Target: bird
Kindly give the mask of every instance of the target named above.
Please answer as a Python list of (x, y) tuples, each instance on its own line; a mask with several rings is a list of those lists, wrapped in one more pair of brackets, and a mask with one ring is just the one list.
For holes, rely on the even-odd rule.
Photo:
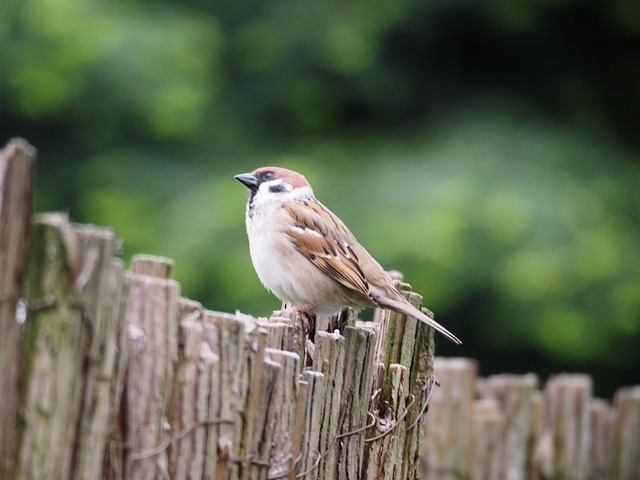
[(428, 325), (454, 343), (462, 343), (454, 334), (412, 304), (394, 287), (392, 278), (358, 241), (343, 221), (316, 198), (310, 184), (302, 174), (282, 167), (267, 166), (233, 176), (249, 189), (245, 218), (251, 259), (255, 270), (264, 287), (296, 311), (310, 315), (335, 316), (348, 306), (358, 310), (369, 307), (381, 307), (413, 317)]

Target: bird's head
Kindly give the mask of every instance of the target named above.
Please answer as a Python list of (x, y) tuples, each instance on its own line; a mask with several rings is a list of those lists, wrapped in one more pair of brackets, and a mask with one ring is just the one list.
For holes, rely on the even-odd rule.
[(261, 167), (250, 173), (239, 174), (234, 177), (250, 189), (249, 206), (250, 210), (256, 202), (285, 202), (313, 196), (313, 192), (310, 185), (304, 176), (294, 171), (279, 167)]

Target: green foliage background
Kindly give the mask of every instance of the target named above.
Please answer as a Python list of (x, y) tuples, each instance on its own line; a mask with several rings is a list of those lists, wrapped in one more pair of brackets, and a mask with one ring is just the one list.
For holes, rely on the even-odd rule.
[(0, 131), (5, 139), (20, 134), (39, 148), (37, 210), (67, 209), (77, 221), (113, 226), (123, 239), (123, 257), (143, 252), (173, 257), (183, 293), (215, 309), (267, 315), (279, 302), (263, 290), (251, 268), (243, 222), (246, 191), (231, 175), (271, 163), (300, 170), (311, 181), (319, 198), (343, 218), (367, 248), (388, 268), (401, 270), (439, 319), (465, 341), (461, 348), (438, 341), (439, 354), (472, 356), (479, 359), (483, 373), (585, 371), (595, 376), (597, 393), (608, 395), (619, 384), (639, 383), (640, 346), (640, 3), (631, 1), (549, 0), (386, 0), (347, 2), (308, 0), (187, 1), (9, 0), (0, 5)]

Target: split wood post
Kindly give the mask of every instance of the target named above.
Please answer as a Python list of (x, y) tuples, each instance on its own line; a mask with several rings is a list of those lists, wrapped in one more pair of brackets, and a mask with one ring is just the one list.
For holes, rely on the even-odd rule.
[(615, 427), (614, 479), (618, 480), (628, 480), (637, 479), (640, 474), (640, 386), (619, 389), (614, 396), (614, 402), (618, 412)]
[(589, 453), (590, 463), (588, 478), (590, 480), (613, 480), (614, 432), (615, 414), (610, 402), (600, 399), (593, 399), (590, 405), (591, 426), (590, 445)]
[(124, 455), (124, 478), (136, 480), (162, 478), (168, 476), (168, 453), (166, 448), (159, 448), (167, 443), (171, 435), (167, 418), (168, 404), (177, 357), (179, 284), (168, 278), (172, 261), (166, 259), (148, 256), (134, 257), (132, 271), (126, 273), (129, 283), (129, 294), (125, 314), (128, 336), (128, 361), (121, 413), (125, 448)]
[(403, 447), (407, 432), (403, 421), (407, 414), (407, 409), (413, 406), (414, 400), (410, 400), (409, 387), (409, 374), (406, 366), (398, 364), (391, 364), (386, 374), (381, 371), (381, 377), (385, 377), (389, 384), (385, 385), (386, 393), (376, 389), (374, 396), (384, 395), (384, 410), (380, 408), (382, 402), (374, 401), (378, 409), (374, 414), (377, 419), (376, 423), (377, 429), (370, 428), (367, 440), (368, 445), (366, 470), (366, 474), (362, 478), (390, 479), (397, 478), (408, 478), (401, 475), (404, 466)]
[(243, 420), (241, 433), (235, 449), (235, 454), (241, 466), (240, 479), (247, 480), (266, 478), (268, 471), (269, 455), (259, 456), (266, 453), (263, 444), (270, 441), (270, 437), (265, 436), (267, 412), (270, 407), (271, 394), (275, 380), (275, 376), (269, 374), (265, 359), (267, 350), (268, 332), (265, 328), (258, 326), (247, 316), (238, 316), (247, 326), (243, 361), (246, 374), (245, 380), (246, 388), (245, 400), (242, 404), (241, 416)]
[(341, 399), (338, 446), (338, 458), (337, 469), (334, 478), (343, 480), (363, 478), (365, 444), (363, 432), (370, 423), (369, 407), (372, 391), (376, 336), (371, 330), (357, 327), (346, 327), (344, 332), (345, 340), (345, 371)]
[(244, 479), (253, 480), (267, 480), (271, 465), (270, 461), (271, 455), (273, 430), (275, 423), (269, 420), (271, 412), (271, 404), (277, 384), (282, 374), (282, 365), (272, 360), (269, 356), (264, 354), (264, 348), (259, 356), (255, 355), (255, 374), (251, 376), (251, 381), (255, 388), (255, 392), (251, 392), (250, 404), (255, 405), (252, 410), (247, 412), (251, 428), (251, 435), (249, 439), (249, 449), (244, 457), (248, 463)]
[(82, 409), (75, 448), (74, 477), (78, 479), (90, 479), (102, 477), (104, 457), (118, 407), (126, 358), (125, 339), (124, 307), (125, 301), (123, 285), (124, 264), (115, 258), (116, 236), (111, 229), (87, 225), (73, 225), (70, 232), (72, 265), (74, 269), (74, 287), (83, 305), (83, 319), (89, 338), (85, 347), (84, 378), (85, 382), (83, 394)]
[(500, 470), (500, 478), (512, 480), (527, 480), (527, 463), (529, 455), (529, 447), (531, 440), (532, 401), (538, 387), (538, 378), (535, 374), (519, 375), (502, 374), (488, 377), (485, 383), (485, 398), (493, 399), (497, 403), (499, 410), (504, 417), (504, 429), (501, 442), (504, 449), (504, 460)]
[[(532, 394), (531, 415), (530, 425), (531, 433), (531, 438), (529, 444), (528, 451), (527, 480), (540, 480), (543, 476), (543, 472), (551, 471), (551, 465), (542, 465), (540, 461), (546, 456), (542, 454), (545, 442), (545, 417), (544, 396), (541, 391), (537, 390)], [(550, 454), (545, 457), (550, 459)]]
[[(17, 473), (17, 478), (66, 478), (73, 472), (76, 478), (91, 478), (102, 471), (102, 464), (111, 418), (109, 396), (112, 361), (101, 354), (119, 331), (117, 326), (109, 325), (107, 317), (118, 289), (118, 269), (112, 262), (116, 238), (111, 230), (88, 226), (70, 225), (65, 214), (53, 213), (38, 215), (33, 226), (29, 259), (27, 290), (29, 309), (25, 333), (26, 342), (23, 378), (23, 429)], [(106, 383), (103, 375), (109, 375)]]
[(282, 374), (282, 365), (272, 360), (269, 356), (265, 356), (263, 360), (262, 373), (261, 378), (255, 379), (260, 388), (259, 393), (259, 398), (263, 400), (259, 408), (253, 416), (254, 420), (254, 437), (252, 443), (252, 449), (253, 455), (249, 464), (249, 474), (247, 478), (251, 480), (267, 480), (270, 468), (270, 461), (272, 446), (271, 440), (274, 426), (274, 422), (269, 421), (270, 409), (270, 401), (273, 397), (277, 382), (279, 381)]
[(477, 365), (473, 360), (462, 358), (448, 358), (436, 357), (434, 361), (434, 374), (439, 385), (434, 391), (430, 403), (430, 411), (426, 424), (426, 434), (423, 440), (422, 458), (426, 464), (424, 470), (425, 478), (436, 480), (445, 480), (463, 478), (469, 475), (470, 443), (469, 429), (472, 422), (472, 408), (475, 391)]
[(338, 457), (339, 434), (342, 396), (344, 390), (346, 346), (345, 338), (338, 333), (316, 332), (313, 370), (320, 372), (325, 376), (325, 382), (324, 397), (322, 407), (322, 419), (319, 430), (317, 479), (334, 478), (337, 467)]
[(225, 479), (240, 478), (240, 469), (235, 450), (238, 443), (246, 392), (242, 386), (246, 383), (246, 375), (244, 359), (245, 324), (233, 316), (206, 310), (203, 315), (204, 339), (211, 353), (207, 380), (210, 387), (205, 418), (216, 420), (207, 427), (207, 433), (205, 453), (204, 477)]
[[(309, 370), (304, 370), (303, 375), (304, 380), (301, 383), (300, 399), (304, 399), (304, 412), (301, 416), (304, 422), (302, 426), (302, 431), (306, 433), (300, 440), (301, 449), (299, 453), (300, 457), (299, 467), (297, 474), (308, 480), (314, 480), (318, 479), (319, 466), (322, 454), (321, 437), (326, 389), (326, 376), (320, 372)], [(303, 394), (302, 389), (307, 391)]]
[(590, 377), (580, 374), (559, 374), (550, 378), (545, 387), (545, 432), (543, 436), (541, 449), (537, 451), (536, 462), (546, 466), (543, 476), (567, 480), (581, 480), (586, 479), (590, 464), (589, 457), (589, 445), (591, 429), (589, 408), (592, 397), (592, 382)]
[(67, 254), (64, 229), (68, 228), (67, 219), (62, 214), (40, 216), (33, 225), (29, 258), (27, 289), (29, 311), (25, 333), (26, 340), (23, 377), (25, 384), (22, 407), (24, 427), (19, 447), (20, 451), (17, 478), (69, 478), (71, 471), (75, 430), (81, 410), (83, 385), (82, 368), (85, 347), (88, 343), (88, 333), (82, 320), (82, 306), (73, 287), (73, 275)]
[(469, 471), (471, 480), (475, 480), (511, 478), (503, 475), (505, 456), (505, 440), (503, 435), (505, 428), (506, 418), (497, 401), (493, 399), (481, 399), (473, 402), (472, 409), (472, 422), (468, 432), (471, 436), (469, 445), (470, 451)]
[(186, 480), (192, 478), (202, 478), (203, 474), (205, 435), (205, 429), (203, 423), (207, 418), (199, 418), (199, 371), (201, 367), (201, 355), (203, 339), (202, 313), (203, 309), (202, 304), (180, 297), (178, 305), (179, 330), (178, 353), (178, 363), (174, 378), (173, 389), (171, 396), (169, 419), (171, 426), (171, 436), (177, 439), (170, 445), (170, 478), (177, 480)]
[[(436, 385), (434, 373), (435, 338), (435, 330), (412, 317), (406, 320), (416, 324), (415, 334), (411, 337), (413, 329), (405, 331), (405, 346), (411, 345), (407, 356), (401, 356), (401, 363), (409, 368), (409, 394), (414, 404), (407, 411), (407, 415), (403, 420), (406, 433), (404, 445), (402, 448), (403, 462), (402, 470), (404, 478), (409, 479), (419, 478), (420, 462), (420, 448), (426, 427), (427, 413), (431, 397)], [(408, 294), (408, 298), (418, 309), (423, 297), (416, 294)], [(423, 312), (433, 316), (428, 310), (423, 308)]]
[[(412, 479), (417, 477), (420, 458), (420, 445), (426, 418), (427, 403), (434, 385), (433, 374), (434, 331), (417, 319), (393, 312), (385, 310), (375, 312), (373, 328), (377, 333), (376, 356), (378, 364), (376, 381), (372, 403), (372, 411), (379, 419), (377, 428), (369, 431), (368, 449), (366, 457), (368, 475), (377, 478), (391, 479), (400, 478)], [(395, 285), (416, 308), (420, 308), (422, 297), (412, 291), (408, 284), (396, 280)], [(422, 310), (432, 317), (428, 310)], [(359, 326), (367, 325), (358, 321)]]
[(113, 331), (110, 343), (105, 345), (104, 360), (105, 381), (109, 382), (109, 391), (106, 400), (109, 406), (110, 423), (108, 427), (108, 437), (104, 455), (103, 469), (101, 479), (106, 480), (120, 480), (125, 478), (125, 440), (122, 424), (123, 419), (121, 410), (129, 353), (129, 332), (126, 314), (126, 310), (130, 297), (131, 280), (127, 275), (123, 262), (119, 259), (113, 259), (114, 276), (113, 295), (112, 299), (105, 307), (108, 311), (105, 329)]
[[(215, 478), (213, 473), (207, 470), (215, 470), (215, 461), (217, 457), (217, 448), (210, 452), (208, 450), (209, 439), (218, 427), (218, 413), (213, 399), (217, 397), (216, 391), (218, 387), (213, 384), (213, 379), (219, 379), (218, 371), (219, 355), (213, 351), (217, 336), (215, 328), (211, 321), (205, 321), (208, 313), (197, 304), (182, 300), (180, 316), (182, 320), (180, 324), (182, 345), (180, 355), (187, 364), (182, 367), (181, 375), (174, 384), (174, 396), (176, 405), (172, 405), (172, 417), (177, 424), (173, 431), (180, 432), (189, 426), (189, 421), (195, 421), (198, 426), (188, 435), (171, 447), (172, 458), (177, 462), (174, 466), (177, 475), (186, 475), (186, 478)], [(177, 405), (179, 398), (185, 398), (195, 396), (193, 405)], [(191, 459), (188, 455), (183, 459), (178, 457), (182, 452), (190, 450), (188, 444), (193, 442)], [(194, 371), (195, 379), (183, 378), (189, 371)], [(181, 389), (180, 393), (175, 392), (176, 388)], [(196, 384), (191, 387), (190, 381)], [(195, 368), (189, 364), (195, 364)]]
[(26, 311), (18, 312), (19, 301), (24, 298), (24, 283), (32, 209), (32, 194), (36, 151), (29, 143), (22, 139), (12, 139), (0, 153), (0, 333), (0, 397), (0, 478), (12, 478), (16, 460), (16, 446), (18, 442), (17, 426), (20, 398), (20, 381), (22, 364), (22, 346), (23, 342), (22, 325), (25, 319)]
[(300, 359), (297, 353), (273, 349), (266, 349), (265, 353), (267, 357), (281, 366), (280, 373), (276, 379), (269, 408), (267, 421), (270, 425), (270, 433), (271, 451), (269, 462), (268, 478), (290, 478), (290, 471), (295, 471), (300, 460), (294, 451), (299, 451), (299, 445), (293, 446), (293, 437), (295, 433), (296, 415), (296, 407), (298, 403), (298, 375)]

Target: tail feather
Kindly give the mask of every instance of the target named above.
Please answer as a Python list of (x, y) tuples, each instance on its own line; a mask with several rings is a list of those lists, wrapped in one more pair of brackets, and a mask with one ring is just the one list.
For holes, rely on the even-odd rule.
[(381, 306), (415, 318), (431, 327), (451, 341), (456, 344), (462, 344), (462, 341), (448, 330), (433, 319), (413, 306), (406, 300), (403, 302), (398, 300), (386, 298), (377, 298)]

